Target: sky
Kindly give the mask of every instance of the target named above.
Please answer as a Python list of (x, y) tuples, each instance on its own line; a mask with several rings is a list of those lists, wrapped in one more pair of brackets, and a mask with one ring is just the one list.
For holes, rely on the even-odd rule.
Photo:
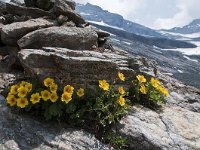
[(108, 11), (122, 15), (125, 19), (141, 24), (154, 29), (169, 29), (175, 27), (180, 27), (186, 25), (194, 19), (200, 18), (200, 0), (75, 0), (76, 2), (84, 4), (88, 2), (92, 4), (97, 5)]

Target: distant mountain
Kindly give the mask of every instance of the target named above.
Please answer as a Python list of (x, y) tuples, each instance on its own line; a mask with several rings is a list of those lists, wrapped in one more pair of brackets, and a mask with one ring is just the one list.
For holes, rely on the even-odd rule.
[(164, 37), (164, 36), (155, 30), (149, 28), (139, 24), (129, 21), (125, 19), (120, 15), (119, 14), (111, 13), (107, 11), (102, 9), (101, 7), (87, 3), (86, 5), (78, 4), (77, 3), (76, 10), (76, 11), (82, 15), (86, 20), (100, 25), (109, 26), (115, 28), (116, 28), (140, 35), (146, 36), (157, 37)]
[(194, 20), (190, 23), (189, 24), (182, 27), (176, 27), (169, 30), (164, 30), (162, 31), (174, 32), (175, 33), (186, 34), (199, 33), (200, 31), (200, 19), (196, 19)]

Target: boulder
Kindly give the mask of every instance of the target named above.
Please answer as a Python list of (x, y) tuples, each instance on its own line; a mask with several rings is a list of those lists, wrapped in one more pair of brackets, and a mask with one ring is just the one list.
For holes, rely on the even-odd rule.
[[(125, 56), (109, 53), (102, 53), (91, 51), (83, 51), (71, 50), (63, 48), (46, 48), (42, 49), (24, 49), (19, 52), (19, 58), (22, 64), (25, 69), (26, 73), (33, 77), (37, 77), (42, 80), (47, 76), (55, 77), (58, 81), (60, 88), (67, 84), (71, 84), (77, 87), (85, 87), (90, 88), (97, 87), (98, 83), (98, 80), (104, 79), (112, 83), (117, 77), (118, 71), (122, 71), (126, 76), (127, 81), (134, 76), (134, 66), (130, 63), (134, 60)], [(123, 82), (124, 85), (128, 84), (127, 82)], [(132, 70), (131, 68), (132, 65)]]
[(71, 128), (66, 124), (58, 122), (50, 122), (38, 121), (30, 116), (24, 116), (11, 111), (7, 107), (5, 103), (5, 99), (0, 95), (0, 119), (1, 117), (0, 124), (0, 149), (5, 150), (17, 150), (24, 149), (31, 150), (29, 149), (38, 150), (51, 150), (55, 149), (66, 150), (76, 149), (83, 150), (109, 150), (110, 148), (102, 143), (91, 134), (83, 130), (79, 130), (74, 128)]
[(23, 37), (18, 41), (18, 45), (19, 45), (21, 49), (26, 48), (32, 48), (51, 47), (61, 47), (71, 49), (83, 50), (88, 49), (88, 50), (92, 49), (92, 46), (95, 45), (97, 46), (97, 39), (98, 37), (96, 33), (90, 29), (83, 28), (69, 27), (65, 27), (61, 26), (63, 27), (51, 27), (44, 29), (37, 30), (28, 34)]
[(17, 41), (25, 35), (30, 32), (38, 29), (39, 28), (44, 28), (49, 27), (54, 25), (56, 24), (52, 21), (47, 20), (45, 19), (40, 18), (36, 19), (32, 19), (24, 22), (18, 22), (3, 26), (1, 33), (1, 39), (4, 44), (11, 45), (17, 45)]
[(200, 125), (199, 127), (200, 121), (200, 114), (178, 107), (164, 107), (161, 112), (156, 112), (148, 109), (141, 106), (134, 106), (131, 111), (129, 115), (120, 121), (117, 128), (120, 134), (129, 139), (129, 149), (146, 150), (165, 150), (169, 149), (178, 150), (182, 149), (183, 150), (200, 150)]
[(60, 15), (57, 19), (58, 24), (61, 25), (66, 22), (68, 21), (68, 17), (66, 16)]
[(51, 16), (51, 13), (47, 11), (42, 10), (42, 9), (30, 7), (26, 7), (18, 5), (14, 3), (6, 3), (6, 8), (9, 13), (15, 15), (24, 16), (22, 15), (30, 16), (32, 18), (37, 18), (45, 16)]
[(34, 7), (35, 5), (36, 0), (24, 0), (26, 7)]
[(62, 26), (71, 27), (76, 27), (76, 24), (74, 22), (70, 21), (63, 23)]
[(0, 1), (0, 15), (1, 15), (6, 12), (6, 3), (4, 1)]
[(24, 5), (24, 0), (10, 0), (10, 2), (20, 5)]
[(58, 15), (66, 15), (67, 17), (78, 25), (80, 24), (84, 24), (85, 22), (85, 20), (71, 8), (71, 3), (73, 3), (73, 1), (65, 0), (56, 0), (54, 4), (54, 13)]
[(53, 9), (54, 2), (53, 4), (52, 0), (37, 0), (36, 2), (36, 6), (41, 9), (49, 11), (47, 10), (50, 10), (52, 7)]
[(110, 35), (111, 34), (107, 32), (97, 28), (94, 26), (89, 26), (86, 28), (89, 28), (93, 30), (97, 33), (99, 38), (109, 37)]

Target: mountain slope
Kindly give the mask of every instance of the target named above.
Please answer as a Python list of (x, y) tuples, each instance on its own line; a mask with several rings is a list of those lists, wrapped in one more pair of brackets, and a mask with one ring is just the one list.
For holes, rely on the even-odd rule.
[(111, 13), (107, 11), (102, 9), (101, 7), (87, 3), (86, 5), (78, 4), (77, 3), (76, 10), (76, 11), (82, 15), (87, 21), (92, 21), (98, 23), (102, 23), (119, 28), (120, 28), (123, 30), (133, 33), (145, 36), (162, 37), (163, 37), (163, 35), (156, 31), (147, 27), (141, 25), (124, 19), (121, 15), (113, 13)]
[(162, 30), (165, 31), (172, 32), (176, 33), (187, 34), (197, 33), (200, 32), (200, 19), (196, 19), (194, 20), (190, 23), (189, 24), (182, 27), (176, 27), (169, 30)]

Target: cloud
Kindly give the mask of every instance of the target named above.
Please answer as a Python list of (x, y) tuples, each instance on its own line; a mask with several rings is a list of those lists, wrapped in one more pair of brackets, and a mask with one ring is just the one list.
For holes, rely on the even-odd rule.
[(163, 28), (170, 28), (178, 26), (182, 26), (187, 24), (196, 18), (200, 18), (200, 10), (199, 8), (200, 4), (200, 0), (75, 0), (75, 1), (80, 3), (84, 3), (84, 4), (88, 2), (101, 7), (105, 10), (107, 10), (111, 12), (121, 14), (124, 18), (152, 28), (158, 29)]
[(176, 5), (177, 10), (180, 10), (171, 17), (167, 18), (160, 18), (160, 17), (156, 20), (155, 21), (153, 25), (154, 28), (160, 29), (162, 28), (169, 29), (173, 27), (180, 27), (185, 25), (191, 22), (193, 19), (200, 18), (200, 11), (199, 7), (200, 5), (200, 1), (198, 0), (177, 0)]

